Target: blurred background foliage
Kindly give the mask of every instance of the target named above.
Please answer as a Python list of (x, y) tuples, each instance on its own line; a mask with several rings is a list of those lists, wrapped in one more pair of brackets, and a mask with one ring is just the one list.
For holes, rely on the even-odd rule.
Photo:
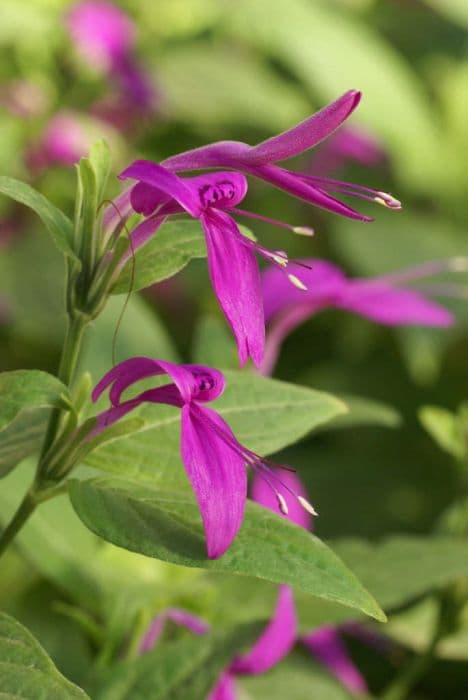
[[(59, 206), (71, 208), (74, 189), (74, 169), (57, 161), (39, 168), (32, 157), (56, 113), (71, 112), (86, 143), (101, 135), (112, 145), (114, 173), (137, 156), (157, 160), (176, 152), (222, 138), (255, 142), (289, 127), (349, 88), (361, 88), (365, 97), (351, 121), (375, 139), (384, 155), (371, 167), (344, 159), (339, 168), (341, 178), (392, 192), (404, 203), (399, 214), (363, 204), (361, 209), (377, 218), (366, 226), (317, 211), (255, 181), (249, 188), (249, 209), (316, 230), (315, 239), (288, 238), (258, 221), (252, 229), (270, 247), (284, 247), (292, 257), (323, 257), (342, 265), (351, 276), (374, 275), (429, 260), (468, 253), (467, 222), (468, 208), (468, 6), (466, 0), (147, 0), (117, 2), (135, 22), (137, 59), (152, 81), (155, 98), (151, 114), (134, 114), (128, 124), (119, 128), (94, 107), (103, 97), (111, 99), (114, 88), (106, 75), (85, 63), (73, 47), (63, 18), (71, 5), (67, 0), (2, 0), (0, 7), (0, 172), (29, 181)], [(357, 536), (373, 541), (390, 534), (427, 534), (434, 531), (441, 517), (466, 489), (466, 455), (447, 448), (441, 424), (467, 398), (468, 306), (465, 300), (450, 301), (459, 323), (451, 330), (386, 329), (338, 311), (326, 311), (297, 329), (285, 343), (275, 376), (341, 394), (353, 394), (387, 403), (402, 420), (382, 419), (380, 426), (368, 425), (364, 415), (345, 430), (326, 430), (285, 451), (278, 459), (296, 465), (320, 514), (315, 529), (324, 538)], [(1, 368), (36, 367), (55, 370), (63, 329), (61, 260), (28, 212), (0, 198)], [(197, 260), (176, 277), (145, 292), (128, 307), (116, 344), (119, 359), (138, 354), (200, 360), (226, 367), (235, 363), (234, 347), (208, 283), (205, 262)], [(28, 593), (9, 599), (23, 565), (11, 554), (13, 574), (0, 584), (0, 597), (25, 622), (54, 648), (53, 629), (33, 604), (35, 598), (54, 601), (57, 594), (38, 577)], [(111, 364), (112, 332), (125, 297), (119, 295), (97, 324), (87, 352), (95, 379)], [(412, 649), (423, 635), (427, 610), (395, 625), (395, 635)], [(83, 636), (64, 655), (62, 668), (77, 680), (90, 651)], [(199, 584), (203, 594), (195, 607), (203, 613), (219, 594)], [(268, 693), (282, 681), (251, 680), (251, 692)], [(325, 144), (301, 159), (304, 170), (319, 163)], [(420, 423), (417, 412), (427, 404), (446, 411), (434, 413)], [(290, 661), (300, 684), (303, 659)], [(461, 659), (441, 662), (468, 666), (467, 646)], [(68, 616), (56, 614), (64, 628), (71, 623)], [(460, 434), (466, 439), (466, 422), (461, 421)], [(108, 195), (120, 190), (116, 179)]]

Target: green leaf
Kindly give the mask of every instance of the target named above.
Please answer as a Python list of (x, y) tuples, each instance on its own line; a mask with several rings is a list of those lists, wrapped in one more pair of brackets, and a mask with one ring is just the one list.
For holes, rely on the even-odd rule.
[[(227, 421), (240, 442), (259, 454), (271, 454), (296, 441), (310, 431), (347, 410), (339, 400), (328, 394), (240, 371), (225, 371), (226, 392), (211, 405)], [(132, 435), (115, 441), (97, 449), (86, 458), (86, 463), (99, 469), (131, 478), (146, 479), (163, 484), (186, 483), (186, 478), (181, 466), (180, 451), (180, 410), (161, 405), (142, 406), (136, 413), (146, 421), (144, 427)]]
[(221, 673), (236, 654), (245, 646), (252, 644), (262, 629), (261, 625), (255, 623), (236, 627), (226, 632), (209, 634), (202, 636), (192, 636), (156, 648), (135, 660), (120, 664), (109, 673), (109, 679), (97, 694), (97, 700), (181, 700), (199, 700), (207, 697)]
[(68, 396), (67, 388), (55, 377), (45, 372), (37, 370), (17, 370), (0, 374), (0, 394), (2, 398), (0, 409), (0, 431), (7, 427), (21, 412), (43, 407), (55, 407), (59, 404), (61, 396)]
[(428, 5), (429, 5), (446, 17), (451, 20), (458, 23), (463, 26), (468, 28), (468, 5), (465, 0), (425, 0)]
[(196, 328), (193, 351), (193, 362), (224, 369), (228, 368), (233, 369), (238, 369), (238, 354), (234, 339), (225, 320), (219, 315), (215, 316), (209, 315), (202, 317)]
[(152, 236), (146, 244), (136, 252), (135, 256), (129, 260), (112, 291), (114, 294), (127, 293), (131, 290), (136, 291), (173, 276), (187, 265), (194, 258), (202, 258), (206, 256), (206, 246), (201, 226), (199, 221), (182, 220), (166, 222), (156, 234)]
[(78, 262), (72, 247), (73, 231), (73, 227), (72, 223), (65, 214), (41, 194), (25, 183), (5, 176), (0, 176), (0, 192), (13, 199), (29, 207), (39, 216), (47, 228), (57, 248), (63, 253)]
[(43, 410), (37, 411), (25, 412), (19, 416), (3, 430), (0, 433), (0, 477), (3, 477), (26, 457), (40, 449), (45, 433), (47, 422), (48, 412)]
[(98, 202), (100, 202), (104, 196), (105, 190), (111, 167), (111, 157), (110, 150), (106, 142), (101, 139), (93, 144), (90, 150), (89, 157), (89, 161), (95, 176), (97, 197)]
[(323, 427), (322, 430), (333, 430), (343, 428), (351, 428), (371, 425), (375, 425), (388, 428), (395, 428), (401, 425), (401, 416), (394, 408), (381, 402), (359, 396), (348, 394), (341, 394), (337, 397), (347, 406), (348, 412), (343, 415), (338, 416)]
[(467, 447), (465, 440), (464, 434), (457, 415), (442, 407), (432, 406), (425, 406), (420, 409), (418, 414), (420, 421), (423, 426), (439, 447), (447, 452), (457, 459), (463, 459), (466, 453)]
[(174, 490), (156, 489), (147, 484), (121, 480), (104, 479), (70, 482), (70, 495), (74, 508), (86, 526), (106, 540), (123, 548), (177, 564), (256, 577), (278, 583), (284, 583), (319, 597), (352, 607), (380, 620), (385, 619), (377, 604), (357, 580), (328, 547), (312, 534), (254, 503), (247, 503), (246, 514), (241, 529), (229, 550), (219, 559), (211, 560), (206, 557), (205, 539), (198, 508), (191, 493), (183, 489)]
[(64, 678), (56, 668), (44, 650), (36, 640), (26, 629), (10, 616), (0, 612), (0, 696), (13, 700), (85, 700), (89, 697), (79, 688)]
[(254, 128), (281, 131), (290, 125), (305, 118), (310, 110), (310, 105), (302, 90), (291, 81), (286, 80), (263, 59), (250, 52), (221, 44), (214, 46), (212, 41), (204, 42), (198, 40), (196, 44), (178, 46), (159, 55), (157, 67), (160, 83), (166, 97), (168, 109), (174, 114), (177, 121), (187, 122), (198, 130), (210, 130), (212, 141), (214, 133), (222, 134), (227, 125), (245, 125), (250, 129)]

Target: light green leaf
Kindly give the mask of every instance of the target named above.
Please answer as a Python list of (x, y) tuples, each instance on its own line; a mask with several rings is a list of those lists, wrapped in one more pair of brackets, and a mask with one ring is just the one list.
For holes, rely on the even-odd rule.
[(89, 161), (94, 172), (95, 176), (97, 192), (97, 199), (99, 203), (104, 196), (105, 190), (111, 167), (111, 159), (110, 150), (106, 142), (101, 139), (93, 144), (90, 150), (89, 157)]
[(420, 409), (418, 415), (421, 423), (439, 447), (447, 452), (457, 459), (463, 459), (466, 453), (467, 448), (463, 431), (458, 419), (457, 415), (442, 407), (432, 406), (425, 406)]
[(359, 396), (348, 394), (341, 394), (337, 397), (347, 406), (348, 412), (343, 415), (337, 417), (325, 425), (321, 430), (334, 430), (338, 428), (350, 428), (371, 425), (376, 425), (388, 428), (397, 428), (401, 423), (401, 416), (394, 408), (381, 402)]
[(13, 618), (0, 612), (0, 696), (12, 700), (85, 700), (89, 697), (78, 687), (65, 679), (56, 668), (44, 650), (32, 635)]
[(425, 0), (428, 5), (429, 5), (446, 17), (468, 28), (468, 5), (465, 0)]
[(312, 534), (254, 503), (247, 503), (246, 514), (242, 527), (231, 547), (220, 559), (207, 559), (205, 540), (198, 508), (191, 493), (183, 489), (174, 490), (156, 489), (147, 484), (120, 480), (104, 480), (74, 481), (70, 482), (70, 495), (74, 508), (87, 527), (108, 541), (129, 550), (181, 565), (252, 576), (278, 583), (284, 583), (319, 597), (352, 607), (380, 620), (385, 619), (376, 603), (353, 575), (330, 550)]
[(157, 66), (159, 80), (167, 101), (167, 109), (173, 113), (177, 120), (187, 122), (199, 130), (203, 128), (221, 134), (226, 125), (245, 125), (251, 128), (269, 129), (273, 131), (281, 131), (293, 123), (304, 119), (310, 111), (310, 104), (300, 89), (271, 68), (263, 58), (242, 50), (235, 51), (234, 47), (199, 41), (195, 44), (179, 46), (159, 56)]
[(221, 673), (237, 653), (244, 647), (253, 643), (263, 627), (259, 623), (240, 626), (223, 633), (208, 634), (201, 637), (192, 635), (184, 639), (160, 646), (132, 661), (120, 664), (109, 673), (109, 679), (97, 694), (97, 700), (161, 700), (199, 700), (207, 697)]
[(131, 290), (136, 291), (173, 276), (182, 269), (194, 258), (202, 258), (206, 256), (206, 248), (202, 230), (199, 221), (182, 220), (166, 222), (161, 228), (145, 245), (136, 252), (134, 258), (130, 258), (112, 291), (114, 294), (127, 293)]
[[(226, 385), (225, 393), (211, 405), (227, 421), (240, 442), (259, 454), (271, 454), (296, 441), (313, 429), (347, 410), (339, 400), (328, 394), (240, 371), (225, 371)], [(172, 407), (160, 405), (141, 406), (137, 413), (146, 423), (141, 430), (128, 437), (116, 440), (92, 452), (86, 459), (86, 463), (99, 469), (131, 478), (143, 479), (165, 484), (186, 483), (186, 478), (181, 466), (180, 453), (180, 410)]]
[(40, 449), (46, 431), (48, 412), (43, 410), (25, 412), (20, 415), (7, 426), (4, 430), (0, 432), (0, 477), (3, 477), (26, 457)]
[(0, 373), (0, 394), (2, 398), (0, 409), (0, 431), (7, 427), (21, 412), (43, 407), (55, 407), (59, 404), (61, 396), (67, 396), (67, 389), (57, 378), (45, 372), (37, 370), (18, 370)]
[(238, 366), (238, 354), (234, 339), (225, 320), (220, 315), (216, 316), (209, 315), (202, 317), (196, 328), (193, 351), (193, 362), (203, 364), (214, 367), (225, 369), (230, 368), (235, 370)]
[(0, 192), (13, 199), (29, 207), (40, 217), (47, 228), (57, 248), (63, 253), (78, 262), (72, 248), (73, 228), (72, 223), (65, 214), (41, 194), (25, 183), (5, 176), (0, 176)]

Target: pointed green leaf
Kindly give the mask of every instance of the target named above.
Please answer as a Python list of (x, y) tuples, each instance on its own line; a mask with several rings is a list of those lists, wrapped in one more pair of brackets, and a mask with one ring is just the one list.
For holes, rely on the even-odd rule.
[(251, 645), (260, 633), (263, 626), (255, 623), (236, 627), (222, 633), (207, 634), (202, 637), (192, 636), (156, 648), (136, 659), (119, 665), (108, 674), (108, 679), (97, 694), (97, 700), (174, 700), (199, 700), (207, 697), (221, 673), (235, 655), (247, 645)]
[(173, 490), (153, 489), (150, 485), (116, 479), (101, 479), (84, 481), (71, 481), (70, 495), (74, 508), (84, 523), (97, 534), (116, 545), (149, 556), (182, 565), (261, 578), (277, 583), (285, 583), (316, 596), (354, 608), (380, 620), (386, 619), (378, 605), (333, 552), (314, 535), (254, 503), (247, 503), (246, 514), (242, 527), (231, 547), (220, 559), (207, 559), (205, 540), (199, 511), (191, 492), (184, 489)]
[[(344, 404), (329, 394), (240, 371), (224, 371), (226, 382), (226, 392), (211, 405), (229, 424), (239, 441), (259, 454), (271, 454), (298, 440), (311, 430), (346, 411)], [(180, 453), (180, 410), (161, 405), (142, 406), (137, 413), (146, 421), (142, 429), (132, 435), (116, 440), (92, 452), (86, 459), (87, 463), (99, 469), (132, 478), (145, 479), (166, 484), (185, 483), (186, 478), (181, 466)]]
[(96, 184), (98, 202), (100, 202), (104, 195), (111, 167), (111, 156), (109, 147), (104, 140), (99, 140), (93, 144), (90, 150), (89, 157), (89, 161), (94, 172)]
[(26, 457), (40, 449), (46, 431), (48, 412), (45, 410), (32, 411), (25, 412), (20, 415), (3, 430), (0, 433), (0, 477), (7, 475), (10, 471)]
[(351, 428), (365, 426), (379, 426), (389, 428), (397, 428), (401, 423), (401, 416), (393, 407), (379, 401), (355, 395), (347, 394), (340, 394), (337, 398), (341, 399), (348, 409), (348, 412), (343, 415), (338, 416), (323, 427), (322, 430), (334, 430), (338, 428)]
[(4, 176), (0, 176), (0, 192), (13, 199), (29, 207), (40, 217), (47, 228), (55, 244), (61, 252), (77, 261), (75, 254), (72, 249), (73, 227), (72, 223), (64, 213), (56, 207), (46, 198), (26, 183)]
[(0, 696), (6, 700), (84, 700), (89, 699), (85, 692), (70, 682), (61, 675), (42, 647), (30, 633), (12, 617), (0, 612)]
[(457, 415), (442, 407), (434, 406), (425, 406), (420, 409), (418, 414), (420, 422), (432, 438), (440, 447), (457, 459), (463, 459), (466, 453), (467, 447), (462, 425), (458, 419)]
[(67, 396), (67, 389), (59, 379), (45, 372), (37, 370), (18, 370), (0, 373), (0, 394), (2, 398), (0, 406), (0, 432), (5, 428), (23, 411), (44, 407), (55, 407), (59, 404), (61, 396)]

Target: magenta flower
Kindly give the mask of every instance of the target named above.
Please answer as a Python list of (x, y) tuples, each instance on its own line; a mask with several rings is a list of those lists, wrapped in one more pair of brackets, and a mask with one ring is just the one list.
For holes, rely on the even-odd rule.
[(40, 171), (54, 165), (73, 165), (88, 153), (92, 140), (91, 136), (79, 115), (68, 111), (62, 111), (55, 114), (47, 124), (37, 144), (31, 147), (26, 156), (28, 165), (35, 170)]
[[(230, 213), (261, 220), (290, 229), (297, 233), (309, 235), (314, 232), (306, 227), (295, 227), (237, 208), (247, 192), (246, 175), (254, 175), (307, 202), (345, 216), (364, 221), (372, 219), (357, 212), (329, 194), (333, 191), (372, 200), (391, 208), (400, 208), (399, 202), (387, 194), (348, 184), (334, 182), (299, 173), (294, 173), (279, 167), (275, 163), (307, 150), (332, 133), (354, 110), (360, 99), (360, 92), (350, 91), (333, 103), (297, 126), (254, 147), (240, 142), (220, 142), (168, 158), (162, 165), (143, 160), (135, 161), (119, 177), (137, 180), (130, 194), (133, 209), (147, 217), (132, 233), (133, 251), (144, 243), (169, 216), (185, 212), (201, 221), (207, 244), (209, 270), (216, 295), (236, 338), (241, 365), (250, 355), (257, 366), (261, 365), (264, 348), (264, 321), (260, 296), (260, 278), (255, 252), (284, 270), (288, 264), (287, 254), (282, 251), (270, 251), (242, 235)], [(226, 167), (233, 171), (220, 171), (188, 178), (177, 177), (176, 171)], [(302, 290), (305, 286), (296, 276), (286, 274), (285, 278)]]
[(362, 199), (376, 202), (392, 209), (400, 209), (401, 203), (387, 193), (356, 185), (289, 171), (275, 164), (300, 154), (310, 149), (328, 137), (349, 117), (360, 102), (361, 93), (355, 90), (350, 90), (335, 101), (307, 119), (283, 133), (253, 146), (241, 142), (229, 141), (215, 143), (167, 158), (162, 164), (166, 168), (176, 172), (209, 168), (231, 168), (266, 181), (283, 190), (309, 203), (346, 217), (363, 221), (372, 221), (369, 217), (361, 214), (334, 197), (330, 193), (353, 196)]
[[(128, 122), (129, 112), (135, 113), (145, 111), (151, 111), (154, 99), (154, 92), (151, 82), (134, 57), (135, 32), (133, 22), (119, 7), (106, 0), (84, 0), (73, 7), (67, 17), (67, 24), (74, 43), (84, 60), (91, 66), (109, 74), (116, 82), (121, 94), (114, 106), (118, 106), (125, 114)], [(97, 108), (104, 110), (104, 104)]]
[(375, 136), (361, 128), (353, 126), (343, 126), (334, 133), (320, 148), (311, 165), (311, 173), (324, 174), (332, 172), (341, 168), (349, 162), (353, 162), (368, 167), (374, 167), (385, 160), (385, 151)]
[[(225, 384), (223, 376), (218, 370), (199, 365), (177, 365), (164, 361), (141, 357), (127, 360), (116, 366), (103, 377), (92, 393), (92, 398), (95, 402), (107, 388), (112, 407), (98, 416), (94, 434), (99, 433), (144, 402), (167, 404), (181, 408), (181, 457), (198, 503), (206, 536), (208, 558), (219, 558), (232, 543), (242, 523), (247, 492), (247, 479), (245, 466), (249, 466), (265, 480), (269, 487), (277, 494), (285, 513), (289, 507), (280, 491), (283, 482), (265, 460), (239, 443), (228, 425), (219, 414), (202, 404), (215, 400), (223, 392)], [(145, 391), (133, 398), (125, 401), (121, 400), (123, 392), (137, 381), (166, 373), (174, 383)], [(312, 508), (305, 499), (289, 490), (289, 495), (298, 499), (304, 508)]]
[[(366, 682), (352, 661), (342, 640), (338, 629), (330, 626), (325, 626), (298, 638), (308, 649), (342, 684), (351, 693), (360, 693), (367, 692)], [(266, 488), (262, 482), (254, 476), (251, 487), (250, 494), (253, 500), (275, 512), (280, 513), (278, 506), (278, 499), (273, 499), (270, 490)], [(286, 517), (297, 525), (306, 529), (312, 529), (312, 520), (309, 513), (299, 510), (293, 501)], [(298, 475), (292, 472), (287, 472), (282, 478), (282, 484), (293, 490), (304, 498), (308, 497), (306, 491)], [(293, 605), (293, 594), (290, 590), (291, 605)], [(280, 588), (289, 590), (286, 585)], [(223, 696), (221, 696), (215, 700), (222, 700)]]
[(429, 298), (432, 294), (449, 293), (450, 289), (436, 285), (432, 287), (428, 285), (423, 289), (411, 288), (410, 283), (446, 270), (467, 269), (466, 262), (459, 258), (425, 264), (376, 278), (360, 279), (348, 279), (340, 268), (326, 261), (310, 259), (302, 260), (301, 277), (307, 287), (307, 291), (299, 291), (284, 283), (281, 275), (272, 266), (264, 272), (262, 280), (265, 318), (268, 325), (268, 331), (264, 361), (261, 370), (263, 374), (270, 374), (275, 364), (282, 343), (291, 331), (314, 314), (328, 307), (332, 307), (352, 312), (365, 317), (376, 323), (392, 326), (413, 325), (445, 327), (455, 322), (452, 313)]

